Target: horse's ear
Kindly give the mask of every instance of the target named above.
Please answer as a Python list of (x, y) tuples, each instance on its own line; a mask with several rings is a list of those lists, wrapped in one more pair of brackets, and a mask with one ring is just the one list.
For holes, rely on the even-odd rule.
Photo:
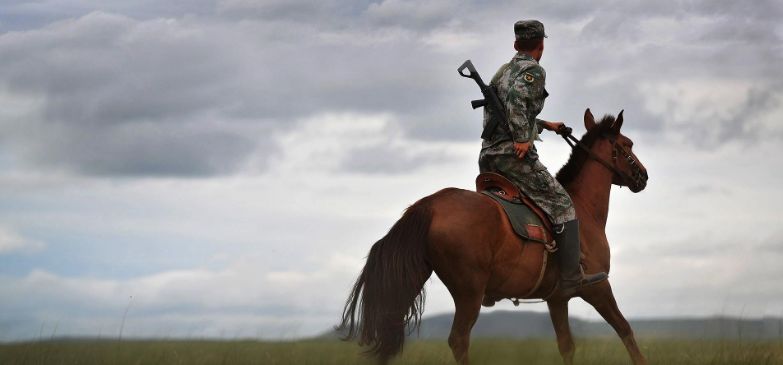
[(591, 112), (589, 108), (588, 107), (585, 111), (584, 118), (584, 122), (586, 130), (590, 130), (594, 128), (596, 125), (593, 114)]
[(623, 114), (624, 110), (621, 110), (621, 111), (618, 115), (614, 123), (612, 124), (611, 129), (613, 133), (618, 134), (619, 134), (623, 123)]

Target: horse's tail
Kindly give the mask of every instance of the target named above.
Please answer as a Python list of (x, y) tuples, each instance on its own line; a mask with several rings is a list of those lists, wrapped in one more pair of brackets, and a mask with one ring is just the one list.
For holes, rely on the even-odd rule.
[(402, 350), (407, 330), (411, 332), (418, 329), (424, 307), (425, 297), (423, 286), (432, 273), (432, 269), (426, 258), (426, 253), (429, 229), (432, 219), (432, 213), (428, 199), (424, 198), (408, 208), (387, 234), (373, 245), (367, 258), (366, 263), (347, 300), (338, 330), (345, 331), (345, 340), (358, 337), (360, 345), (369, 346), (368, 353), (383, 361), (388, 360)]

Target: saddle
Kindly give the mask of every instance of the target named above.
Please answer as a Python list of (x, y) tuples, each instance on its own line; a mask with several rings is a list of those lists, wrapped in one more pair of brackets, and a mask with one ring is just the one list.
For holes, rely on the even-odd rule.
[(552, 224), (546, 214), (535, 203), (522, 193), (516, 185), (500, 174), (488, 172), (479, 174), (476, 180), (476, 191), (488, 196), (497, 202), (503, 209), (516, 234), (524, 239), (543, 243), (549, 246), (553, 244)]

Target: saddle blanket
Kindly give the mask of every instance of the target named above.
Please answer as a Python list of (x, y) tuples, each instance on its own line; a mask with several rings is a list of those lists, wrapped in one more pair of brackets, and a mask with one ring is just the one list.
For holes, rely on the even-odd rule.
[(524, 239), (549, 244), (546, 231), (542, 222), (538, 215), (530, 208), (521, 202), (517, 203), (508, 201), (500, 197), (491, 191), (485, 190), (480, 192), (490, 197), (496, 201), (502, 206), (511, 225), (517, 235)]

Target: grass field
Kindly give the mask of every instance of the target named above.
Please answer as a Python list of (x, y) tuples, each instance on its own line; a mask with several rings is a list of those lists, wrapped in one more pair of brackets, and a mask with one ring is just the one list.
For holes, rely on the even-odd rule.
[[(280, 342), (235, 341), (117, 341), (53, 341), (7, 344), (0, 344), (0, 365), (17, 364), (186, 364), (190, 365), (207, 364), (374, 364), (370, 360), (363, 358), (355, 344), (331, 340)], [(640, 345), (651, 364), (709, 364), (714, 365), (727, 364), (783, 364), (783, 344), (776, 340), (767, 342), (646, 340), (642, 339)], [(554, 340), (480, 340), (472, 341), (471, 358), (473, 364), (561, 364)], [(629, 359), (618, 339), (578, 341), (576, 359), (577, 364), (629, 364)], [(450, 351), (445, 341), (415, 341), (408, 344), (403, 354), (393, 363), (398, 364), (453, 364)]]

